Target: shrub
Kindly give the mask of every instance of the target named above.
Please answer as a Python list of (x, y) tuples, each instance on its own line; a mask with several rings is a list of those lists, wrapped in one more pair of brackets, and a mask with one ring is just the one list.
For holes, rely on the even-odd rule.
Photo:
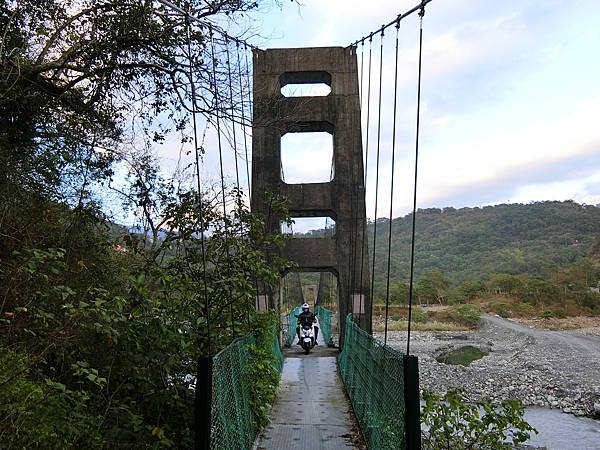
[(500, 301), (495, 301), (490, 304), (490, 309), (494, 312), (500, 316), (505, 318), (509, 316), (509, 313), (510, 307), (506, 302)]
[(535, 308), (531, 304), (522, 302), (517, 305), (518, 312), (521, 316), (525, 316), (528, 317), (533, 316), (535, 312)]
[(541, 317), (545, 319), (547, 319), (555, 317), (555, 315), (553, 311), (549, 310), (546, 310), (542, 312)]
[(470, 304), (465, 304), (454, 307), (455, 311), (457, 312), (459, 321), (465, 325), (472, 327), (478, 326), (480, 322), (480, 311), (478, 307), (474, 305)]
[(86, 407), (90, 396), (84, 391), (73, 391), (63, 384), (46, 378), (44, 382), (36, 382), (31, 375), (30, 362), (26, 356), (0, 346), (0, 443), (2, 448), (37, 448), (52, 449), (75, 448), (102, 448), (98, 431), (101, 419)]
[(422, 422), (424, 426), (422, 448), (426, 450), (450, 450), (479, 448), (508, 450), (528, 440), (532, 432), (537, 434), (536, 430), (523, 420), (524, 407), (519, 400), (505, 400), (500, 405), (494, 406), (490, 399), (485, 398), (475, 403), (467, 403), (463, 394), (456, 390), (450, 390), (442, 397), (438, 394), (424, 391), (425, 404), (422, 411)]
[(429, 318), (427, 314), (422, 308), (416, 307), (412, 309), (412, 315), (411, 317), (413, 321), (419, 323), (423, 323), (428, 322)]
[(252, 387), (252, 401), (254, 416), (255, 426), (260, 429), (268, 424), (270, 420), (269, 411), (275, 397), (280, 378), (279, 366), (279, 362), (273, 352), (273, 342), (277, 335), (277, 317), (271, 314), (269, 315), (260, 315), (259, 318), (261, 324), (255, 328), (256, 338), (256, 344), (250, 347), (250, 352), (252, 364), (250, 364), (250, 376)]

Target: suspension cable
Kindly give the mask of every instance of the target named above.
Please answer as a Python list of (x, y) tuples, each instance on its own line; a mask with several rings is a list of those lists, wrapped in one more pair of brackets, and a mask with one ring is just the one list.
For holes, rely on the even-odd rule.
[(196, 166), (196, 176), (199, 204), (199, 216), (201, 232), (201, 251), (202, 267), (203, 289), (205, 308), (205, 314), (207, 325), (207, 346), (208, 356), (212, 357), (212, 348), (210, 324), (210, 312), (207, 289), (206, 262), (205, 239), (204, 233), (205, 229), (204, 214), (202, 203), (202, 183), (200, 173), (200, 156), (198, 146), (198, 135), (196, 115), (196, 90), (193, 75), (193, 65), (191, 47), (191, 34), (189, 20), (186, 23), (188, 53), (189, 61), (189, 73), (191, 90), (192, 106), (192, 113), (193, 133), (195, 154)]
[(361, 47), (361, 54), (360, 75), (360, 89), (359, 104), (362, 109), (363, 95), (363, 82), (364, 76), (363, 78), (364, 57), (364, 42), (363, 40)]
[[(353, 300), (353, 296), (356, 291), (357, 255), (358, 227), (358, 193), (358, 189), (355, 170), (352, 166), (351, 171), (351, 180), (350, 199), (351, 211), (350, 234), (351, 238), (349, 256), (349, 264), (348, 266), (350, 271), (348, 283), (348, 306)], [(359, 103), (360, 110), (359, 123), (362, 126), (362, 112), (363, 96), (364, 74), (364, 41), (361, 48), (360, 80)], [(352, 149), (355, 145), (354, 133), (352, 133)], [(361, 147), (359, 155), (362, 161), (362, 135), (361, 138)]]
[(393, 204), (395, 169), (396, 132), (397, 106), (398, 69), (398, 47), (399, 39), (400, 19), (398, 19), (396, 26), (395, 51), (394, 91), (393, 112), (392, 137), (391, 173), (390, 203), (389, 214), (388, 245), (387, 270), (386, 292), (385, 307), (385, 320), (384, 341), (384, 345), (387, 344), (388, 321), (389, 307), (390, 279), (391, 257), (392, 226), (393, 208)]
[(416, 130), (415, 155), (413, 202), (412, 224), (411, 245), (410, 280), (409, 287), (409, 312), (408, 323), (407, 346), (406, 354), (410, 355), (410, 341), (411, 329), (412, 309), (413, 293), (414, 271), (415, 249), (416, 210), (417, 200), (417, 187), (418, 165), (419, 143), (420, 112), (421, 90), (422, 66), (422, 53), (423, 31), (423, 19), (425, 12), (424, 3), (420, 11), (419, 50), (418, 75), (417, 107)]
[[(367, 94), (367, 111), (366, 130), (365, 153), (364, 182), (364, 192), (366, 197), (366, 185), (368, 170), (369, 131), (370, 113), (371, 83), (372, 52), (372, 34), (369, 40), (369, 52)], [(362, 225), (362, 240), (361, 247), (360, 270), (360, 282), (359, 287), (360, 291), (359, 304), (359, 315), (362, 310), (363, 286), (363, 280), (364, 252), (365, 242), (368, 232), (368, 226)], [(368, 251), (367, 253), (367, 260), (368, 258)]]
[[(384, 30), (397, 23), (397, 21), (405, 18), (409, 16), (415, 12), (424, 10), (425, 6), (433, 0), (422, 0), (421, 3), (413, 7), (407, 11), (403, 13), (398, 15), (395, 19), (391, 21), (387, 24), (383, 26), (383, 30)], [(363, 43), (375, 33), (379, 31), (379, 30), (371, 33), (357, 40), (350, 45), (355, 46), (359, 44), (359, 43)]]
[(245, 125), (245, 111), (244, 92), (242, 80), (242, 73), (240, 59), (239, 43), (236, 43), (237, 51), (237, 61), (238, 77), (240, 93), (241, 107), (241, 128), (244, 139), (244, 148), (245, 154), (246, 172), (247, 178), (248, 196), (249, 200), (251, 199), (250, 180), (250, 173), (249, 164), (248, 149), (247, 136), (244, 129)]
[[(217, 131), (219, 158), (220, 171), (222, 195), (223, 209), (223, 217), (225, 240), (225, 249), (228, 273), (228, 276), (231, 276), (231, 265), (229, 247), (229, 234), (227, 220), (225, 186), (223, 161), (222, 140), (220, 124), (220, 108), (218, 84), (216, 74), (214, 47), (214, 42), (212, 33), (210, 33), (211, 45), (212, 69), (214, 88), (215, 110), (215, 116)], [(231, 300), (231, 296), (229, 295), (231, 322), (232, 320), (232, 335), (235, 340), (236, 336), (234, 310), (233, 303)], [(230, 294), (231, 294), (231, 287), (228, 282), (228, 289)]]
[(210, 423), (211, 419), (211, 407), (206, 408), (206, 402), (212, 398), (212, 352), (210, 310), (207, 289), (205, 234), (204, 213), (202, 203), (202, 184), (200, 174), (200, 155), (198, 145), (198, 135), (196, 115), (196, 91), (193, 73), (193, 62), (191, 46), (191, 33), (189, 20), (186, 19), (186, 27), (190, 85), (191, 89), (194, 153), (196, 165), (196, 179), (198, 194), (200, 229), (202, 273), (204, 304), (204, 313), (206, 321), (207, 339), (207, 359), (199, 358), (197, 363), (196, 384), (204, 376), (206, 377), (205, 390), (196, 388), (194, 403), (194, 449), (206, 449), (210, 447), (212, 437), (201, 426), (203, 421)]
[[(252, 114), (252, 106), (251, 89), (247, 47), (244, 43), (245, 73), (247, 88), (247, 92), (248, 100), (247, 104), (250, 109), (249, 114), (251, 118)], [(243, 129), (247, 176), (248, 192), (248, 197), (250, 205), (252, 204), (252, 186), (250, 173), (247, 138), (247, 134), (244, 129)], [(245, 113), (244, 98), (242, 84), (242, 71), (240, 67), (239, 54), (238, 52), (238, 64), (241, 96), (242, 102), (242, 121), (245, 125)], [(259, 294), (259, 283), (255, 272), (254, 274), (254, 281), (257, 299)]]
[(227, 38), (225, 42), (227, 71), (229, 90), (229, 96), (231, 111), (231, 121), (233, 144), (232, 148), (235, 163), (236, 183), (237, 190), (236, 197), (238, 210), (241, 210), (241, 197), (240, 182), (237, 149), (237, 142), (235, 122), (235, 108), (233, 100), (233, 82), (231, 73), (230, 54)]
[[(347, 295), (342, 299), (342, 297), (338, 296), (338, 302), (342, 301), (346, 302), (346, 312), (353, 311), (353, 298), (355, 290), (356, 268), (356, 243), (357, 239), (356, 232), (356, 224), (357, 220), (355, 216), (355, 207), (354, 203), (357, 196), (356, 192), (358, 188), (356, 185), (356, 169), (352, 166), (350, 166), (351, 176), (351, 186), (349, 191), (350, 197), (350, 246), (348, 254), (348, 259)], [(351, 148), (353, 152), (356, 143), (355, 138), (355, 133), (351, 133)], [(362, 160), (362, 147), (361, 150), (357, 156)], [(358, 119), (360, 124), (361, 117), (359, 115)], [(363, 100), (359, 98), (359, 103)], [(362, 81), (362, 72), (361, 74), (361, 83)], [(337, 223), (336, 225), (336, 233), (337, 231)]]
[[(249, 114), (251, 118), (253, 114), (253, 104), (251, 95), (251, 91), (249, 81), (248, 82), (248, 88), (247, 92), (248, 100), (248, 105), (250, 109)], [(245, 55), (245, 75), (247, 80), (251, 79), (250, 78), (249, 68), (248, 57), (248, 53), (246, 50)], [(251, 50), (252, 50), (256, 49), (254, 47), (250, 46)], [(244, 44), (245, 50), (247, 44)]]
[[(236, 181), (237, 192), (236, 197), (239, 225), (238, 231), (241, 237), (243, 233), (242, 212), (242, 195), (239, 172), (237, 146), (237, 138), (235, 114), (235, 107), (233, 99), (233, 82), (231, 70), (229, 46), (226, 46), (226, 60), (228, 77), (229, 91), (229, 97), (231, 109), (231, 122), (233, 142), (233, 150), (235, 163)], [(244, 114), (243, 109), (244, 105), (243, 100), (243, 91), (240, 81), (240, 88), (239, 95), (241, 100), (242, 118)], [(239, 43), (236, 42), (236, 49), (238, 72), (239, 72), (240, 61), (239, 56)], [(249, 327), (251, 322), (250, 315), (250, 308), (246, 308), (246, 320)], [(244, 140), (245, 148), (247, 157), (247, 146), (245, 138)], [(246, 158), (246, 168), (248, 174), (248, 163)]]
[(378, 109), (377, 142), (376, 165), (375, 197), (373, 231), (373, 253), (371, 279), (371, 301), (373, 301), (374, 293), (374, 288), (376, 248), (377, 229), (378, 207), (378, 197), (379, 177), (380, 155), (381, 127), (381, 112), (382, 96), (383, 54), (383, 47), (384, 29), (382, 25), (381, 33), (380, 46), (379, 88)]
[(158, 0), (158, 2), (170, 9), (178, 12), (184, 16), (189, 23), (191, 21), (200, 23), (202, 27), (207, 27), (212, 35), (213, 32), (220, 35), (224, 38), (239, 43), (249, 46), (254, 49), (258, 47), (252, 45), (246, 41), (242, 39), (234, 37), (230, 35), (220, 28), (212, 23), (208, 21), (204, 20), (204, 21), (199, 18), (192, 15), (187, 11), (171, 2), (167, 0)]

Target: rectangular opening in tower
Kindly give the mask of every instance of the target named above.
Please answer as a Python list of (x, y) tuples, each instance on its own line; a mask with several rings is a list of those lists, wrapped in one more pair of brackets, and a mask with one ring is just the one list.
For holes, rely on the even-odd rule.
[(334, 168), (333, 135), (328, 132), (312, 132), (287, 132), (281, 138), (281, 180), (288, 184), (317, 183), (330, 182), (335, 174)]
[(297, 72), (286, 72), (280, 75), (280, 82), (281, 94), (285, 97), (312, 97), (327, 96), (331, 91), (331, 76), (328, 72), (322, 71), (301, 71)]
[(281, 232), (285, 235), (292, 236), (295, 238), (331, 238), (335, 237), (336, 227), (335, 221), (329, 217), (291, 217), (293, 223), (289, 226), (283, 221), (281, 225)]

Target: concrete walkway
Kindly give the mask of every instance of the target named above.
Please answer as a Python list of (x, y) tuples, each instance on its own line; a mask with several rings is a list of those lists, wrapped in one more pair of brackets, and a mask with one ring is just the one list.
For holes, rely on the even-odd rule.
[(337, 349), (328, 349), (322, 343), (305, 356), (302, 349), (295, 345), (285, 352), (286, 356), (281, 381), (276, 400), (271, 413), (272, 421), (261, 434), (256, 449), (261, 450), (283, 450), (292, 449), (315, 450), (354, 450), (351, 440), (352, 417), (351, 409), (343, 391), (343, 384), (337, 372), (337, 360), (335, 356)]

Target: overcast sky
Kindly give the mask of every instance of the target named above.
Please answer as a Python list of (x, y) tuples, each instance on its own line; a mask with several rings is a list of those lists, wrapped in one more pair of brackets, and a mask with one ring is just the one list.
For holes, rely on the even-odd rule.
[[(418, 207), (477, 206), (490, 204), (572, 199), (587, 204), (600, 204), (600, 0), (433, 0), (428, 6), (424, 21), (422, 104)], [(301, 0), (302, 6), (286, 2), (259, 17), (256, 26), (265, 39), (257, 43), (263, 48), (327, 46), (345, 46), (379, 27), (419, 2), (412, 0)], [(400, 60), (396, 186), (393, 217), (406, 214), (412, 202), (412, 180), (416, 110), (416, 88), (418, 37), (418, 17), (414, 15), (402, 22), (400, 33)], [(395, 30), (390, 28), (384, 39), (382, 123), (378, 217), (389, 216), (389, 191)], [(297, 145), (288, 148), (288, 164), (284, 167), (286, 179), (308, 180), (319, 164), (329, 169), (331, 154), (309, 146)], [(378, 88), (379, 36), (373, 38), (373, 64), (367, 195), (367, 215), (373, 218)], [(362, 108), (365, 120), (367, 78), (365, 69)], [(363, 144), (366, 137), (366, 123), (363, 119)], [(358, 47), (359, 66), (363, 46)], [(364, 48), (366, 66), (368, 44)]]

